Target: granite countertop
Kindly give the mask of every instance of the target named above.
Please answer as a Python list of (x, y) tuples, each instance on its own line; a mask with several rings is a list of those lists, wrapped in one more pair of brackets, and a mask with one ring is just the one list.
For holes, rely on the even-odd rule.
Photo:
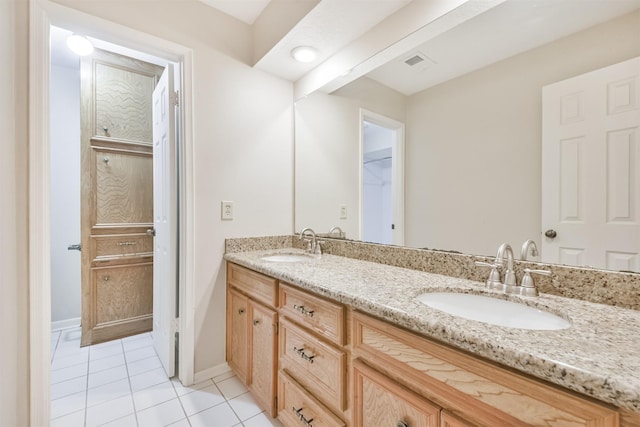
[(260, 260), (263, 256), (278, 253), (303, 253), (298, 250), (290, 248), (225, 254), (225, 259), (340, 302), (413, 331), (465, 350), (501, 364), (622, 408), (640, 413), (640, 312), (616, 307), (545, 294), (532, 298), (509, 296), (508, 299), (521, 302), (559, 315), (570, 321), (572, 325), (569, 329), (553, 331), (522, 330), (492, 325), (453, 316), (420, 303), (414, 299), (419, 294), (430, 291), (451, 291), (476, 293), (506, 298), (501, 292), (487, 290), (483, 283), (331, 255), (326, 255), (303, 262), (283, 263)]

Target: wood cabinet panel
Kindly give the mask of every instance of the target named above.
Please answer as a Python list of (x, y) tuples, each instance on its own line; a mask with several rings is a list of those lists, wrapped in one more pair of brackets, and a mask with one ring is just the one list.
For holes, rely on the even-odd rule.
[(153, 237), (147, 235), (142, 233), (134, 234), (104, 235), (91, 236), (91, 241), (94, 246), (94, 251), (96, 259), (113, 258), (132, 256), (153, 254)]
[(277, 352), (276, 343), (277, 313), (273, 310), (254, 302), (250, 302), (250, 324), (251, 344), (250, 348), (251, 354), (249, 389), (258, 403), (272, 417), (276, 416), (275, 400), (276, 390)]
[[(98, 60), (94, 62), (95, 96), (95, 104), (94, 135), (104, 135), (112, 138), (152, 142), (152, 96), (158, 77), (152, 73), (146, 73), (130, 68)], [(109, 56), (105, 51), (104, 56)]]
[(277, 280), (237, 265), (231, 263), (227, 263), (227, 280), (229, 284), (244, 293), (251, 296), (255, 300), (259, 301), (268, 306), (275, 308), (277, 305)]
[(152, 154), (140, 152), (126, 152), (92, 147), (92, 157), (94, 164), (95, 177), (91, 178), (95, 181), (95, 216), (93, 225), (110, 224), (128, 225), (133, 224), (153, 224), (153, 173)]
[(439, 419), (440, 408), (417, 394), (409, 390), (361, 362), (356, 361), (353, 368), (354, 418), (354, 427), (384, 426), (413, 427), (440, 427)]
[(345, 345), (345, 310), (343, 306), (300, 290), (296, 289), (291, 286), (281, 283), (279, 289), (280, 312), (338, 345)]
[(532, 379), (519, 375), (477, 358), (449, 348), (360, 313), (353, 313), (353, 352), (358, 356), (370, 361), (400, 382), (442, 407), (464, 414), (472, 414), (474, 422), (487, 426), (503, 425), (516, 426), (618, 426), (618, 413), (607, 407)]
[(445, 410), (441, 410), (440, 419), (441, 420), (440, 425), (442, 427), (474, 427), (474, 425), (452, 414)]
[(228, 289), (227, 294), (227, 317), (226, 356), (227, 362), (242, 382), (247, 383), (248, 379), (248, 368), (249, 346), (248, 334), (249, 316), (248, 297), (245, 296), (232, 289)]
[(280, 321), (279, 357), (281, 369), (286, 371), (327, 406), (340, 414), (345, 408), (346, 398), (345, 380), (346, 376), (346, 356), (345, 352), (307, 332), (281, 316)]
[(337, 417), (319, 401), (312, 396), (299, 384), (295, 380), (285, 373), (279, 371), (278, 378), (278, 419), (287, 427), (345, 427), (345, 423)]
[(152, 316), (153, 308), (152, 288), (153, 284), (153, 263), (139, 265), (98, 268), (93, 269), (92, 281), (94, 285), (95, 307), (95, 326), (102, 326), (111, 322), (122, 322), (143, 316)]

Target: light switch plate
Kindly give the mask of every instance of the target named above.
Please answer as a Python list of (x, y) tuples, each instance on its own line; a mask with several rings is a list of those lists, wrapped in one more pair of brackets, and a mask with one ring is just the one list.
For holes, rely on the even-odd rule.
[(233, 218), (233, 202), (231, 201), (222, 201), (221, 204), (221, 219), (224, 220), (232, 220)]
[(340, 219), (347, 219), (347, 206), (345, 205), (340, 205)]

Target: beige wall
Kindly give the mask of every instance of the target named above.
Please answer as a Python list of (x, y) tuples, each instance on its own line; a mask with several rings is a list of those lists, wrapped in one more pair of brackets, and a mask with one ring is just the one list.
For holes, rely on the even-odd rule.
[(635, 12), (604, 24), (508, 59), (409, 97), (407, 102), (406, 197), (406, 229), (412, 231), (405, 236), (407, 246), (457, 250), (470, 253), (492, 255), (501, 242), (508, 241), (515, 246), (529, 238), (540, 239), (541, 209), (541, 89), (545, 85), (628, 59), (640, 55), (640, 12)]
[(0, 289), (2, 296), (0, 300), (0, 313), (2, 321), (0, 360), (2, 383), (0, 387), (0, 426), (28, 426), (28, 412), (29, 398), (28, 389), (29, 367), (28, 349), (29, 331), (28, 315), (27, 228), (28, 213), (27, 202), (27, 128), (28, 64), (27, 60), (28, 44), (28, 3), (21, 1), (0, 1), (0, 74), (2, 82), (0, 86), (0, 127), (2, 133), (0, 148)]

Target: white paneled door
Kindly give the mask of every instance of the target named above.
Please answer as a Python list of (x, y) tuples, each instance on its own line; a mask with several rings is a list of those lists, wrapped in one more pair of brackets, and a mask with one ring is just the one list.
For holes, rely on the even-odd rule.
[(589, 266), (614, 270), (640, 271), (640, 57), (543, 87), (542, 178), (542, 260), (546, 262)]
[(175, 175), (176, 158), (175, 125), (177, 98), (173, 88), (174, 79), (172, 67), (170, 63), (163, 73), (153, 93), (153, 152), (154, 198), (153, 214), (155, 235), (154, 240), (153, 301), (153, 338), (154, 346), (166, 372), (171, 378), (175, 373), (175, 337), (177, 321), (176, 296), (177, 292), (176, 259), (176, 242), (177, 238), (176, 219), (176, 183), (170, 178)]

